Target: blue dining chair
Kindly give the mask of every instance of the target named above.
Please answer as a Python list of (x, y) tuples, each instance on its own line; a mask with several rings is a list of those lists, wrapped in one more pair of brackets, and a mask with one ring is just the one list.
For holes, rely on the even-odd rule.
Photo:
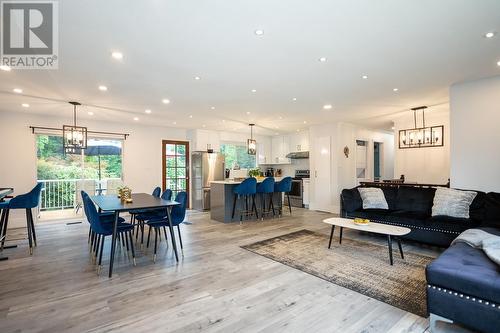
[[(183, 249), (182, 236), (181, 238), (180, 224), (185, 220), (188, 198), (186, 192), (182, 191), (176, 195), (175, 201), (179, 203), (179, 205), (173, 206), (170, 214), (171, 218), (171, 223), (172, 227), (177, 226), (178, 234), (181, 247), (181, 251)], [(155, 243), (153, 261), (155, 262), (156, 258), (157, 248), (157, 240), (160, 233), (160, 228), (163, 228), (165, 235), (165, 239), (167, 239), (166, 227), (169, 227), (168, 219), (167, 215), (163, 217), (159, 217), (148, 220), (146, 223), (150, 228), (148, 234), (147, 247), (149, 247), (150, 233), (151, 229), (154, 229), (155, 235)]]
[[(269, 214), (272, 212), (274, 218), (275, 212), (273, 198), (275, 186), (275, 182), (274, 177), (266, 177), (261, 183), (257, 184), (256, 192), (260, 194), (261, 204), (261, 219), (263, 220), (265, 214)], [(269, 206), (267, 211), (265, 210), (266, 204), (265, 205), (266, 199), (266, 195), (268, 196)]]
[[(90, 245), (90, 249), (93, 254), (95, 260), (97, 253), (97, 234), (92, 231), (91, 225), (89, 225), (89, 229), (88, 242)], [(106, 223), (111, 225), (114, 221), (114, 212), (98, 212), (102, 223)], [(85, 198), (90, 198), (86, 192), (82, 190), (80, 193), (82, 198), (82, 204)], [(119, 217), (119, 226), (125, 222), (125, 218)], [(87, 215), (87, 211), (84, 205), (84, 211), (86, 217)], [(123, 238), (122, 241), (123, 244)], [(89, 223), (90, 224), (90, 220)]]
[[(135, 217), (138, 222), (138, 228), (136, 234), (136, 242), (138, 239), (138, 233), (140, 227), (141, 233), (141, 244), (143, 244), (144, 228), (144, 222), (147, 220), (155, 218), (162, 218), (166, 216), (166, 210), (164, 209), (161, 209), (157, 210), (149, 210), (139, 214)], [(167, 189), (161, 194), (161, 199), (166, 200), (171, 200), (172, 194), (172, 190), (168, 189)], [(166, 230), (165, 232), (165, 237), (166, 235)]]
[[(104, 249), (104, 244), (106, 236), (111, 236), (113, 233), (113, 227), (112, 223), (106, 222), (104, 220), (99, 214), (94, 204), (88, 195), (84, 195), (82, 196), (85, 213), (93, 231), (96, 235), (96, 257), (99, 256), (97, 272), (99, 275), (101, 267), (103, 251)], [(124, 236), (127, 244), (127, 250), (129, 250), (129, 244), (131, 249), (134, 267), (136, 264), (135, 253), (132, 236), (133, 225), (129, 223), (119, 223), (117, 230), (119, 236)]]
[[(33, 252), (33, 244), (37, 247), (37, 242), (33, 217), (32, 213), (32, 209), (38, 207), (40, 200), (40, 196), (43, 184), (39, 182), (30, 192), (19, 195), (9, 200), (0, 202), (0, 210), (4, 211), (1, 223), (2, 233), (0, 234), (6, 236), (9, 217), (9, 213), (11, 209), (25, 209), (26, 213), (27, 226), (30, 256)], [(2, 251), (5, 240), (4, 238), (1, 245)]]
[[(246, 179), (241, 183), (234, 188), (233, 201), (232, 215), (232, 219), (234, 219), (237, 204), (238, 200), (240, 202), (239, 207), (240, 223), (241, 223), (243, 215), (247, 216), (253, 216), (254, 211), (258, 220), (258, 214), (257, 209), (255, 204), (256, 188), (257, 183), (255, 178), (251, 177)], [(249, 211), (249, 203), (250, 199), (252, 201), (251, 205), (251, 209)], [(245, 205), (245, 209), (242, 208), (243, 204)]]
[[(138, 209), (129, 211), (131, 218), (131, 223), (134, 225), (136, 225), (136, 223), (135, 223), (137, 215), (142, 214), (148, 212), (148, 210), (143, 210)], [(151, 195), (155, 197), (160, 197), (161, 192), (161, 188), (158, 186), (154, 188)], [(137, 224), (137, 231), (139, 230), (139, 224)]]
[[(285, 177), (280, 181), (275, 183), (275, 186), (274, 191), (280, 193), (284, 193), (286, 196), (289, 208), (290, 215), (292, 214), (292, 210), (291, 207), (289, 194), (291, 190), (292, 184), (292, 178), (290, 177)], [(282, 216), (283, 204), (282, 202), (279, 207), (279, 215)]]

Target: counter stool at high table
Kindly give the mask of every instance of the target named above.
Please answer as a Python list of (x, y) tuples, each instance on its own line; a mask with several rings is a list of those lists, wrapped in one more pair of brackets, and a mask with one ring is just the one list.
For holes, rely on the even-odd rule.
[[(258, 214), (255, 202), (256, 190), (256, 185), (257, 183), (255, 178), (251, 177), (244, 180), (241, 184), (237, 185), (234, 189), (234, 195), (232, 213), (232, 219), (234, 219), (236, 208), (238, 201), (240, 202), (239, 207), (240, 225), (244, 214), (246, 217), (253, 216), (254, 211), (257, 219), (258, 219)], [(251, 207), (249, 210), (249, 202), (251, 199)], [(245, 209), (242, 208), (243, 204), (244, 204)]]
[[(280, 181), (275, 183), (274, 190), (274, 192), (284, 193), (286, 196), (289, 208), (290, 215), (292, 214), (292, 210), (291, 207), (289, 194), (291, 190), (292, 184), (292, 178), (290, 177), (285, 177)], [(280, 203), (278, 216), (282, 216), (283, 206), (283, 202)]]
[[(261, 182), (261, 183), (257, 184), (257, 193), (260, 194), (261, 206), (261, 219), (263, 220), (265, 214), (269, 214), (272, 212), (274, 218), (275, 212), (273, 198), (275, 185), (275, 181), (273, 177), (268, 177)], [(266, 212), (266, 194), (268, 196), (268, 200), (269, 204)]]

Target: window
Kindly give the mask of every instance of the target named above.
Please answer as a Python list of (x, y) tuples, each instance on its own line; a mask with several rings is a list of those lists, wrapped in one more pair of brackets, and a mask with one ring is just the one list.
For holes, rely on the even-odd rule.
[(256, 155), (250, 155), (248, 154), (246, 145), (242, 144), (237, 144), (227, 143), (221, 145), (221, 153), (224, 155), (226, 168), (233, 168), (238, 165), (241, 169), (251, 169), (256, 167)]

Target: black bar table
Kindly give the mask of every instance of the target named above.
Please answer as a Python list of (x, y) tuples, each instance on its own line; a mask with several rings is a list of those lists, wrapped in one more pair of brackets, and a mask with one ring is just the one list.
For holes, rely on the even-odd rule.
[[(6, 218), (6, 214), (4, 210), (3, 209), (0, 215), (0, 241), (1, 243), (6, 236), (6, 230), (4, 230), (4, 223), (6, 223), (7, 222), (3, 220)], [(3, 201), (5, 197), (13, 193), (13, 188), (0, 188), (0, 201)], [(5, 248), (9, 248), (18, 247), (16, 246), (4, 246), (6, 247), (2, 247), (2, 251)], [(0, 261), (7, 260), (8, 260), (8, 257), (0, 257)]]
[(112, 277), (113, 266), (117, 236), (117, 228), (120, 212), (126, 212), (132, 210), (149, 210), (165, 208), (166, 210), (173, 247), (176, 259), (176, 261), (179, 261), (175, 238), (173, 228), (171, 222), (171, 210), (173, 206), (179, 205), (178, 202), (170, 200), (164, 200), (145, 193), (132, 193), (132, 203), (123, 202), (115, 195), (101, 195), (91, 196), (92, 201), (98, 206), (101, 211), (114, 211), (114, 220), (113, 227), (111, 251), (109, 273), (109, 277)]

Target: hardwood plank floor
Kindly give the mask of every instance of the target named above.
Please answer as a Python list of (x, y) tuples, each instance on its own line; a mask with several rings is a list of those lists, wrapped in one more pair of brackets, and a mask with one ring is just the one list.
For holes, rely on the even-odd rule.
[[(193, 332), (198, 331), (219, 332), (424, 332), (428, 327), (428, 320), (244, 250), (238, 246), (306, 228), (329, 235), (330, 228), (320, 220), (334, 215), (295, 208), (293, 215), (277, 219), (239, 224), (224, 224), (209, 220), (209, 214), (193, 212), (186, 218), (191, 224), (181, 225), (185, 253), (177, 265), (170, 247), (162, 240), (156, 264), (152, 263), (152, 249), (137, 249), (137, 267), (133, 266), (124, 249), (118, 252), (113, 278), (108, 280), (109, 239), (105, 246), (103, 269), (99, 277), (90, 259), (87, 241), (88, 224), (42, 224), (37, 226), (38, 245), (32, 257), (28, 255), (27, 241), (14, 241), (20, 246), (16, 249), (8, 249), (3, 252), (11, 259), (0, 263), (0, 332)], [(345, 237), (356, 237), (385, 244), (385, 239), (345, 229)], [(430, 254), (438, 254), (438, 249), (405, 243), (405, 249)], [(23, 229), (9, 230), (9, 238), (14, 239), (25, 233)]]

